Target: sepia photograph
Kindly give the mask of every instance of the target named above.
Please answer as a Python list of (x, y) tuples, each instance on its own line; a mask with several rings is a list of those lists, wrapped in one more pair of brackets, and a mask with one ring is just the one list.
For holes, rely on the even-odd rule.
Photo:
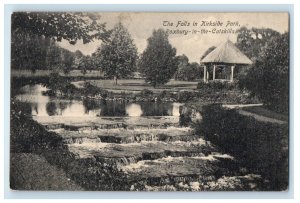
[(289, 12), (201, 12), (195, 13), (181, 12), (39, 12), (19, 11), (11, 13), (10, 60), (10, 130), (9, 183), (11, 190), (26, 191), (189, 191), (197, 192), (208, 191), (289, 191), (289, 109), (290, 33)]

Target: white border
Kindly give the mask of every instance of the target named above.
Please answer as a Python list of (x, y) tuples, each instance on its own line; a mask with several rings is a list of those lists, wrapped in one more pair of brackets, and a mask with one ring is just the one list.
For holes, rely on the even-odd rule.
[[(299, 57), (296, 57), (294, 61), (294, 73), (291, 77), (295, 78), (294, 83), (294, 88), (292, 89), (294, 97), (294, 124), (295, 122), (294, 131), (294, 138), (295, 150), (294, 154), (295, 156), (294, 162), (295, 172), (299, 171), (299, 160), (297, 156), (299, 148), (297, 146), (299, 142), (299, 137), (297, 136), (299, 131), (299, 125), (297, 125), (299, 108), (296, 104), (298, 104), (299, 98), (297, 91), (299, 83), (299, 65)], [(259, 0), (245, 1), (241, 2), (236, 0), (226, 1), (226, 4), (230, 3), (241, 4), (253, 3), (258, 4), (272, 3), (273, 4), (288, 4), (286, 3), (294, 4), (294, 19), (299, 19), (299, 3), (295, 0), (285, 1), (279, 0), (265, 1)], [(2, 3), (3, 5), (0, 11), (2, 17), (4, 12), (4, 4), (22, 4), (41, 3), (45, 4), (54, 3), (62, 4), (66, 3), (79, 4), (83, 2), (73, 0), (75, 1), (52, 0), (44, 1), (30, 0), (25, 2), (21, 0), (4, 0)], [(101, 1), (91, 0), (85, 0), (84, 3), (103, 3), (108, 4), (123, 3), (132, 4), (141, 3), (141, 1), (135, 0), (124, 1), (120, 0)], [(299, 56), (299, 42), (298, 38), (299, 34), (299, 25), (295, 22), (294, 29), (294, 50), (295, 56)], [(295, 191), (294, 196), (295, 200), (299, 198), (298, 188), (297, 188), (299, 181), (299, 177), (298, 173), (294, 173), (294, 179)], [(184, 2), (177, 0), (163, 2), (165, 4), (175, 4), (179, 3), (183, 4), (196, 3), (195, 1), (189, 0), (185, 0)], [(4, 24), (4, 18), (2, 18), (1, 23), (1, 39), (0, 44), (3, 45), (6, 40), (4, 37), (4, 29), (2, 24)], [(218, 0), (211, 0), (203, 3), (216, 4), (224, 4), (224, 1)], [(146, 0), (142, 3), (147, 3), (154, 4), (158, 3), (162, 4), (162, 0), (154, 0), (150, 1)], [(5, 126), (3, 125), (4, 121), (9, 118), (1, 116), (1, 124), (0, 128), (4, 129)], [(0, 53), (1, 57), (1, 62), (4, 61), (4, 48), (2, 45)], [(2, 81), (5, 81), (4, 77), (10, 77), (4, 74), (4, 70), (2, 67), (1, 72)], [(1, 86), (1, 98), (4, 98), (4, 93), (6, 86)], [(8, 107), (4, 107), (4, 103), (1, 99), (1, 107), (0, 112), (5, 112), (3, 111)], [(3, 173), (3, 167), (1, 167), (1, 175), (0, 180), (4, 180)], [(1, 184), (1, 191), (0, 196), (4, 198), (3, 191), (3, 184)], [(5, 143), (1, 142), (0, 148), (4, 150), (4, 144)], [(254, 194), (253, 198), (262, 198), (261, 196), (257, 196)], [(1, 157), (1, 163), (5, 163), (2, 155)], [(110, 197), (117, 197), (113, 192)], [(217, 198), (213, 193), (210, 198)], [(172, 192), (169, 198), (175, 197)], [(51, 192), (49, 192), (49, 196), (51, 199)], [(131, 198), (134, 198), (134, 195), (131, 195)], [(233, 200), (227, 200), (225, 202), (231, 201)], [(187, 192), (185, 195), (189, 195)], [(236, 198), (233, 195), (232, 198)], [(272, 196), (268, 197), (272, 199)], [(178, 201), (182, 202), (182, 200), (178, 200)], [(147, 6), (144, 7), (147, 9)], [(2, 66), (6, 68), (8, 67)], [(224, 200), (221, 201), (224, 202)]]

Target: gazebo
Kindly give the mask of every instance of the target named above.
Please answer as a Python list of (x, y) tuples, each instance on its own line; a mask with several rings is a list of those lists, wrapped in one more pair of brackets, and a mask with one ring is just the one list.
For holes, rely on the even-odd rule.
[[(200, 61), (200, 63), (204, 65), (204, 76), (203, 78), (204, 82), (208, 82), (210, 80), (217, 80), (228, 81), (233, 82), (234, 78), (234, 70), (237, 65), (247, 65), (252, 64), (252, 61), (245, 55), (229, 40), (227, 40), (227, 41), (221, 44), (216, 48)], [(212, 71), (212, 77), (211, 79), (210, 75)]]

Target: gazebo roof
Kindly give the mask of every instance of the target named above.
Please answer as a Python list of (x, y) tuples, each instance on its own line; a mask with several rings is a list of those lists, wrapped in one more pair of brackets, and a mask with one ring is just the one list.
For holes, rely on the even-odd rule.
[(245, 55), (229, 40), (226, 41), (216, 48), (200, 61), (203, 63), (219, 63), (238, 64), (252, 64), (252, 61)]

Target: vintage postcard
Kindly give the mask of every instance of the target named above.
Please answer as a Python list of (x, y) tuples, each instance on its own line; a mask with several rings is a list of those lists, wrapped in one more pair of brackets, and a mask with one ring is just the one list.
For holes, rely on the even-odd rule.
[(10, 186), (11, 190), (129, 191), (287, 191), (289, 187), (289, 49), (289, 14), (265, 12), (215, 13), (170, 13), (122, 12), (118, 13), (102, 12), (16, 12), (11, 14), (11, 72), (10, 147)]

